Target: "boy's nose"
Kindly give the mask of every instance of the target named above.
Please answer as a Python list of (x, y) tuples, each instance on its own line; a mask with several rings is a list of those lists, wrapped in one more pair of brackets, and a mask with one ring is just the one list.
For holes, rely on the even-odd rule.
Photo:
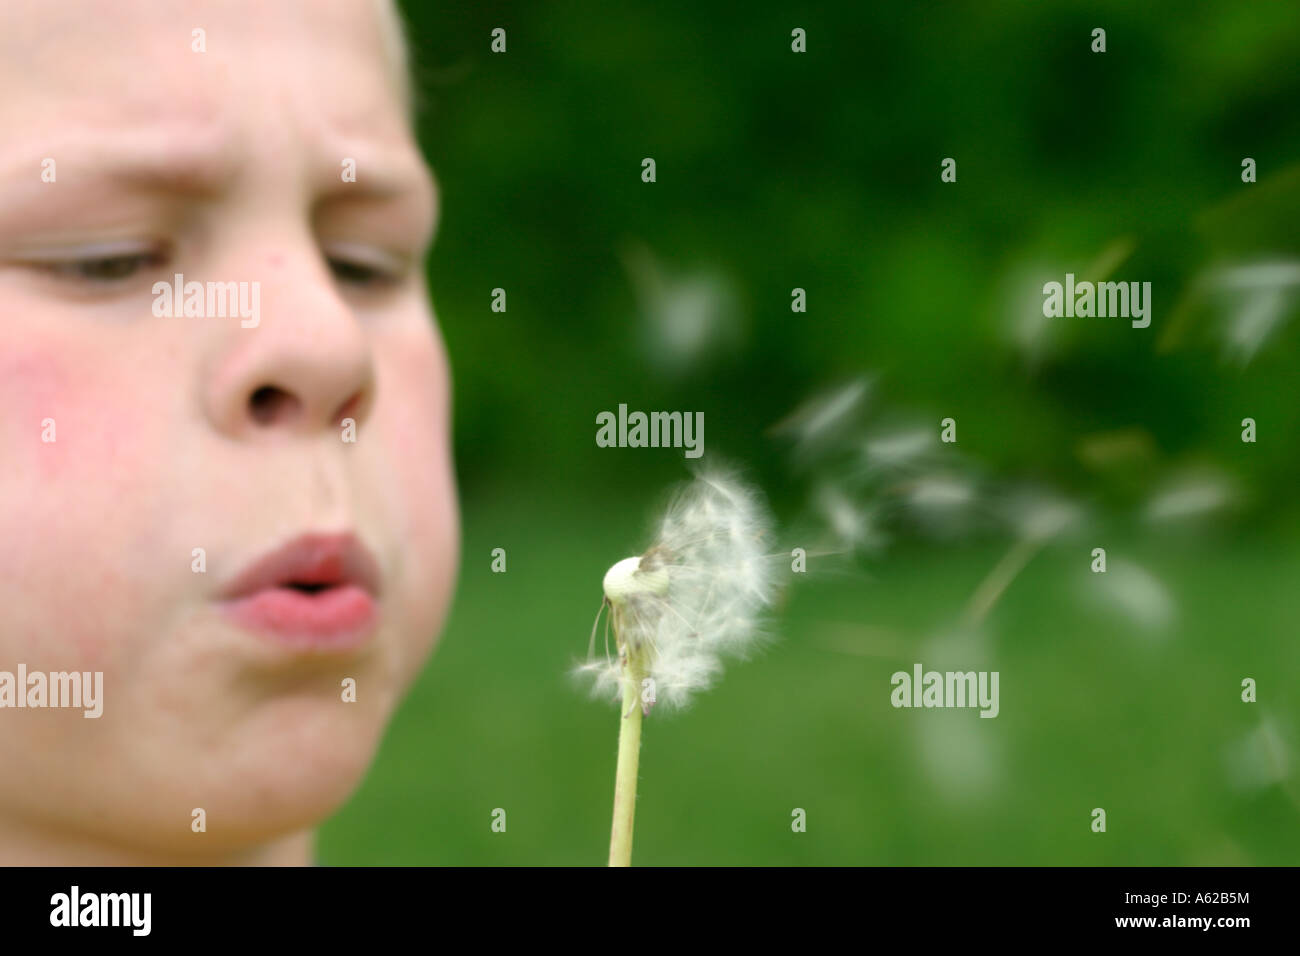
[(344, 419), (352, 418), (359, 428), (371, 404), (375, 382), (373, 357), (369, 340), (353, 309), (342, 297), (326, 264), (317, 256), (300, 258), (282, 253), (278, 268), (262, 271), (271, 281), (260, 284), (260, 314), (242, 323), (234, 319), (205, 320), (231, 323), (219, 337), (219, 353), (210, 374), (208, 390), (208, 415), (218, 429), (231, 437), (251, 437), (276, 431), (299, 434), (339, 430)]

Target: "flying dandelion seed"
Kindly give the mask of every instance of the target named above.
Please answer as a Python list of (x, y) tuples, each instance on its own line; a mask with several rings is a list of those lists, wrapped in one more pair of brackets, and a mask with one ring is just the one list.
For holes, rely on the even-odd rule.
[(771, 427), (771, 433), (793, 440), (792, 460), (802, 467), (819, 458), (842, 449), (847, 443), (846, 435), (861, 415), (867, 405), (875, 384), (872, 378), (864, 375), (809, 399)]
[(1080, 525), (1085, 514), (1080, 506), (1051, 490), (1031, 487), (1022, 487), (1007, 493), (1001, 508), (1003, 519), (1020, 540), (1043, 543)]
[(863, 447), (863, 455), (868, 470), (897, 470), (914, 465), (917, 461), (933, 454), (938, 448), (938, 439), (931, 428), (913, 427), (874, 435), (867, 438)]
[(965, 507), (971, 503), (974, 497), (974, 490), (969, 484), (961, 480), (943, 476), (927, 476), (917, 481), (909, 490), (908, 499), (913, 506), (921, 510), (933, 509), (936, 513)]
[(638, 302), (646, 354), (659, 371), (673, 375), (684, 374), (714, 354), (735, 348), (743, 340), (741, 314), (734, 285), (717, 271), (703, 271), (692, 275), (676, 276), (667, 271), (644, 242), (630, 242), (623, 251), (624, 263)]
[(837, 486), (824, 482), (818, 488), (814, 496), (814, 503), (820, 517), (824, 519), (837, 546), (846, 552), (877, 551), (885, 545), (885, 538), (878, 528), (874, 509), (856, 504)]
[(1144, 518), (1150, 522), (1192, 521), (1209, 517), (1232, 505), (1237, 497), (1234, 483), (1225, 475), (1209, 471), (1181, 473), (1168, 480), (1165, 485), (1153, 494), (1144, 511)]
[(685, 706), (695, 694), (710, 688), (720, 675), (726, 658), (743, 658), (759, 640), (761, 616), (774, 602), (778, 584), (776, 559), (765, 552), (771, 526), (755, 492), (731, 475), (717, 470), (703, 472), (671, 501), (659, 525), (653, 544), (643, 554), (617, 561), (603, 578), (604, 602), (617, 644), (617, 657), (595, 658), (593, 629), (588, 661), (577, 670), (593, 680), (593, 693), (623, 700), (610, 865), (629, 865), (641, 721), (657, 702), (672, 708)]
[(1000, 337), (1005, 345), (1014, 351), (1029, 370), (1035, 370), (1065, 349), (1065, 325), (1044, 315), (1042, 290), (1045, 280), (1066, 270), (1059, 268), (1058, 262), (1026, 261), (1003, 277), (997, 294)]
[(1284, 322), (1290, 312), (1300, 285), (1300, 263), (1289, 260), (1220, 267), (1209, 273), (1204, 283), (1224, 305), (1222, 334), (1226, 352), (1242, 365), (1248, 364)]
[(951, 805), (961, 807), (985, 802), (996, 794), (1005, 776), (1005, 758), (1001, 741), (981, 726), (989, 722), (960, 719), (968, 715), (938, 711), (917, 722), (914, 731), (916, 738), (914, 754), (927, 778), (934, 786), (938, 795)]
[(1161, 581), (1143, 567), (1133, 562), (1112, 558), (1107, 573), (1088, 576), (1085, 592), (1094, 602), (1124, 618), (1141, 630), (1154, 634), (1166, 631), (1177, 616), (1177, 609), (1174, 599)]
[(972, 481), (957, 475), (937, 473), (922, 475), (911, 481), (901, 489), (903, 509), (923, 531), (933, 535), (951, 537), (961, 534), (969, 529), (974, 510), (979, 504), (976, 488)]
[(1266, 716), (1256, 728), (1225, 747), (1223, 751), (1223, 762), (1231, 786), (1240, 791), (1256, 790), (1286, 781), (1291, 773), (1290, 750), (1275, 720)]

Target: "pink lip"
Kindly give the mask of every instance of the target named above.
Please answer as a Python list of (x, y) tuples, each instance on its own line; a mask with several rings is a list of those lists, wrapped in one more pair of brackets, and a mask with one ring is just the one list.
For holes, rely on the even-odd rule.
[(304, 535), (262, 557), (236, 576), (221, 592), (223, 612), (243, 628), (296, 648), (320, 650), (346, 650), (361, 646), (372, 636), (378, 617), (379, 570), (375, 560), (354, 535)]

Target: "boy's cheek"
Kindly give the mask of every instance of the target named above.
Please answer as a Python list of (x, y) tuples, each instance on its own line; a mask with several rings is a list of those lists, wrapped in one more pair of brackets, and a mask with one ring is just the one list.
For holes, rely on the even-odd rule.
[(152, 499), (161, 437), (159, 423), (143, 418), (133, 397), (107, 387), (102, 372), (89, 363), (76, 364), (77, 354), (13, 350), (0, 360), (0, 406), (13, 412), (0, 420), (0, 446), (4, 450), (0, 481), (0, 593), (6, 600), (9, 637), (0, 650), (8, 656), (22, 651), (34, 667), (33, 652), (50, 659), (67, 653), (84, 666), (103, 659), (105, 625), (138, 615), (136, 587), (149, 577), (148, 568), (132, 568), (137, 548), (122, 542), (137, 542), (146, 550), (157, 542), (139, 542), (141, 522), (133, 509)]
[[(8, 412), (0, 423), (7, 464), (0, 473), (6, 489), (25, 486), (37, 492), (52, 483), (58, 486), (40, 496), (55, 499), (59, 494), (93, 498), (138, 469), (147, 443), (161, 444), (159, 415), (149, 415), (148, 398), (135, 390), (151, 377), (151, 370), (136, 368), (130, 375), (115, 371), (110, 378), (105, 358), (54, 343), (40, 350), (15, 350), (0, 360), (0, 401)], [(0, 347), (8, 351), (12, 343), (0, 341)]]
[(460, 545), (460, 529), (450, 430), (450, 387), (447, 361), (438, 336), (425, 328), (377, 357), (384, 398), (376, 414), (385, 448), (386, 485), (393, 491), (385, 506), (384, 522), (396, 534), (400, 557), (400, 589), (407, 602), (408, 631), (419, 645), (411, 649), (420, 660), (412, 662), (416, 670), (434, 642), (445, 619), (457, 575)]
[[(66, 364), (50, 353), (9, 351), (15, 343), (3, 342), (7, 355), (0, 359), (0, 401), (8, 412), (0, 421), (0, 434), (6, 451), (0, 477), (7, 491), (22, 479), (38, 479), (43, 483), (55, 479), (61, 474), (64, 455), (57, 443), (58, 420), (62, 417), (67, 428), (73, 401)], [(17, 499), (7, 494), (1, 501), (10, 504)]]

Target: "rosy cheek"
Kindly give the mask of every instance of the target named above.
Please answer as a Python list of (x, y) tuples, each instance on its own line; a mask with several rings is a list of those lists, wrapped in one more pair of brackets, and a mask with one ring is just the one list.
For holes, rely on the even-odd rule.
[[(67, 372), (62, 363), (50, 354), (29, 352), (9, 356), (0, 362), (0, 402), (7, 411), (4, 441), (16, 471), (30, 471), (43, 482), (51, 481), (61, 472), (67, 447), (58, 445), (58, 425), (61, 418), (67, 423), (75, 400)], [(12, 471), (5, 475), (6, 484), (20, 476)]]
[(63, 658), (89, 666), (104, 659), (106, 623), (131, 617), (133, 599), (117, 546), (123, 525), (131, 523), (129, 488), (139, 477), (121, 464), (137, 453), (127, 425), (137, 415), (104, 400), (108, 385), (63, 350), (44, 351), (9, 352), (0, 363), (0, 406), (10, 411), (0, 421), (0, 442), (6, 450), (0, 469), (0, 537), (7, 545), (0, 553), (0, 594), (10, 603), (12, 632), (29, 657), (38, 652), (42, 658)]
[[(11, 468), (0, 472), (5, 497), (0, 506), (13, 505), (17, 491), (11, 482), (39, 497), (50, 498), (56, 494), (55, 486), (65, 486), (58, 493), (92, 497), (105, 496), (106, 486), (127, 477), (123, 462), (129, 461), (142, 441), (148, 441), (150, 415), (141, 416), (140, 399), (133, 390), (141, 380), (120, 374), (111, 379), (104, 358), (54, 342), (40, 351), (19, 352), (0, 361), (0, 406), (10, 411), (0, 423), (5, 447), (12, 452)], [(68, 486), (85, 485), (80, 491)]]

